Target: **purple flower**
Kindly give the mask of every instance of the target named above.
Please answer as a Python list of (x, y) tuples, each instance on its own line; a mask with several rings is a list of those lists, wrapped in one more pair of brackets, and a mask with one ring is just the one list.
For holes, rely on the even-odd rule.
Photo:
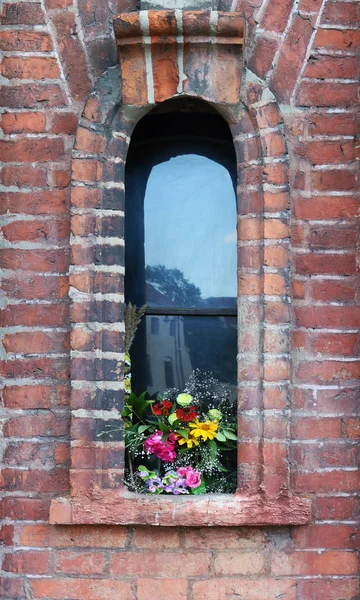
[(158, 477), (154, 478), (152, 478), (145, 482), (148, 486), (148, 491), (152, 492), (153, 493), (160, 489), (163, 489), (163, 484), (162, 480)]

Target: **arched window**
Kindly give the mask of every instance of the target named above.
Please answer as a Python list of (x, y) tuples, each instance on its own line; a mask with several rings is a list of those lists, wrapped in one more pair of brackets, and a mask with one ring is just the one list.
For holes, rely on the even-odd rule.
[(133, 134), (126, 163), (125, 272), (125, 300), (139, 306), (146, 304), (146, 314), (138, 330), (131, 352), (133, 389), (138, 395), (146, 389), (152, 396), (172, 386), (182, 390), (193, 370), (210, 373), (219, 380), (230, 385), (235, 397), (237, 376), (236, 360), (237, 348), (237, 307), (236, 165), (235, 153), (229, 128), (223, 118), (205, 102), (187, 99), (169, 101), (152, 111), (139, 122)]

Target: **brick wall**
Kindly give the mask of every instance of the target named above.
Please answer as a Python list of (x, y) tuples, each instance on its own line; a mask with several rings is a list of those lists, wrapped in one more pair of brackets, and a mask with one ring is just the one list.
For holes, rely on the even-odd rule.
[[(294, 492), (312, 495), (314, 511), (311, 525), (294, 528), (215, 528), (201, 529), (87, 526), (59, 527), (47, 525), (50, 498), (68, 493), (69, 387), (68, 291), (70, 158), (77, 121), (87, 97), (100, 74), (117, 60), (111, 22), (112, 14), (137, 8), (131, 0), (46, 0), (42, 3), (34, 2), (4, 3), (1, 19), (0, 48), (3, 53), (0, 125), (4, 134), (0, 138), (3, 240), (0, 259), (4, 272), (2, 284), (5, 296), (1, 303), (3, 402), (2, 540), (2, 594), (5, 599), (136, 600), (161, 599), (254, 600), (353, 600), (358, 597), (356, 547), (357, 483), (356, 461), (357, 411), (360, 397), (359, 334), (360, 314), (356, 260), (358, 202), (355, 137), (356, 133), (357, 75), (356, 52), (359, 42), (357, 3), (313, 0), (219, 1), (219, 10), (241, 10), (248, 20), (246, 66), (268, 84), (280, 104), (286, 126), (290, 160), (292, 227), (292, 328), (294, 393), (292, 397), (291, 460)], [(269, 168), (268, 211), (282, 212), (284, 192), (282, 162)], [(274, 388), (268, 401), (280, 411), (287, 407), (282, 388)], [(270, 307), (274, 324), (283, 321), (275, 300)]]

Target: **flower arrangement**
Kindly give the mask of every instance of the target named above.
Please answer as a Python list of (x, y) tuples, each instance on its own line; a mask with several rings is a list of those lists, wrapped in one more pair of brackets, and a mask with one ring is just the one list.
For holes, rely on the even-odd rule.
[(132, 491), (154, 494), (193, 494), (223, 492), (233, 493), (236, 488), (236, 450), (237, 446), (236, 405), (231, 400), (230, 388), (208, 374), (195, 370), (191, 376), (184, 390), (167, 390), (155, 400), (148, 398), (146, 392), (137, 397), (133, 392), (128, 393), (122, 415), (125, 427), (125, 442), (127, 453), (128, 476), (126, 482)]
[(205, 373), (194, 370), (184, 390), (173, 389), (167, 390), (155, 400), (145, 392), (138, 396), (132, 391), (130, 348), (140, 321), (145, 312), (146, 306), (138, 308), (130, 303), (125, 308), (125, 367), (124, 371), (125, 405), (121, 414), (124, 423), (127, 470), (126, 483), (130, 490), (140, 493), (159, 494), (194, 494), (224, 492), (231, 493), (236, 490), (237, 480), (237, 415), (236, 402), (232, 397), (230, 387), (214, 378), (211, 373)]

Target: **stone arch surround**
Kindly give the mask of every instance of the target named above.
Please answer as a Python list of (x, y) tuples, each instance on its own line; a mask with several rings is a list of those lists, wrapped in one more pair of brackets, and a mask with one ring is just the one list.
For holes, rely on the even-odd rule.
[[(109, 424), (119, 425), (118, 411), (122, 401), (124, 269), (124, 168), (131, 134), (138, 120), (155, 105), (145, 102), (137, 106), (124, 104), (118, 67), (111, 67), (101, 77), (86, 104), (78, 126), (72, 160), (72, 192), (70, 293), (71, 297), (71, 400), (72, 416), (71, 439), (71, 500), (59, 499), (52, 502), (52, 522), (147, 523), (155, 524), (159, 508), (148, 498), (131, 497), (122, 487), (124, 446), (121, 439), (99, 437)], [(244, 75), (241, 100), (236, 106), (213, 105), (225, 117), (232, 131), (238, 163), (239, 321), (239, 487), (237, 496), (198, 500), (192, 516), (193, 524), (252, 524), (307, 523), (310, 508), (307, 500), (291, 497), (288, 464), (289, 399), (291, 394), (290, 320), (289, 193), (287, 154), (282, 117), (276, 100), (264, 82), (247, 69)], [(174, 512), (173, 500), (160, 506), (160, 524), (186, 524), (186, 516), (180, 505)], [(121, 516), (125, 501), (127, 516)]]

